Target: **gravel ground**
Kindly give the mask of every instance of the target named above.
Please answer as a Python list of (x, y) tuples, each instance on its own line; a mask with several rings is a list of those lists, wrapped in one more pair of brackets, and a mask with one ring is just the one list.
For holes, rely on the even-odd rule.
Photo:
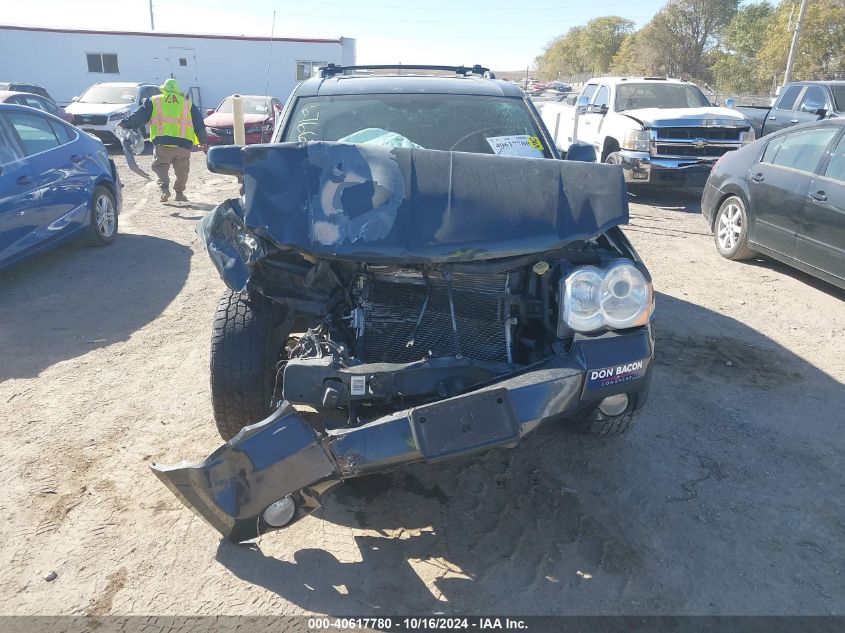
[[(676, 193), (634, 200), (629, 235), (653, 273), (657, 295), (656, 325), (658, 354), (650, 402), (632, 433), (608, 442), (569, 436), (552, 427), (542, 428), (517, 449), (369, 478), (343, 486), (320, 513), (246, 547), (228, 544), (176, 500), (148, 470), (148, 463), (200, 459), (219, 445), (212, 421), (207, 368), (211, 317), (223, 286), (194, 232), (197, 219), (236, 190), (231, 179), (209, 174), (199, 153), (193, 159), (188, 204), (159, 204), (156, 189), (125, 169), (125, 203), (118, 242), (104, 249), (72, 245), (2, 274), (0, 285), (0, 421), (4, 436), (0, 506), (0, 586), (3, 614), (358, 614), (511, 612), (521, 614), (833, 614), (845, 613), (845, 479), (843, 473), (845, 402), (845, 294), (770, 260), (732, 263), (718, 257), (692, 195)], [(148, 171), (150, 157), (138, 161)]]

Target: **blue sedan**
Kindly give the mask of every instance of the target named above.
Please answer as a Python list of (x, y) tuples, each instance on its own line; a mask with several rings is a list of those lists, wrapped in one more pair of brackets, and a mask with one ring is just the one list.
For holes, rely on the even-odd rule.
[(122, 199), (120, 180), (102, 142), (60, 119), (44, 112), (23, 106), (0, 104), (0, 269), (74, 239), (85, 238), (93, 245), (108, 245), (117, 237), (119, 211)]

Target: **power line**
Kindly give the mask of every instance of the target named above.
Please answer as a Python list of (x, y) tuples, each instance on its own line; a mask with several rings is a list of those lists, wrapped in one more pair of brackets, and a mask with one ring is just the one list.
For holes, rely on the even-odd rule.
[[(482, 12), (476, 7), (464, 7), (451, 5), (441, 8), (451, 14), (457, 11), (468, 11), (488, 15), (499, 12), (506, 13), (524, 13), (528, 11), (570, 11), (576, 9), (584, 10), (584, 3), (565, 5), (521, 5), (513, 7), (485, 7)], [(360, 3), (355, 2), (353, 9), (368, 8), (387, 10), (420, 11), (430, 12), (434, 9), (430, 4), (422, 3), (411, 5)], [(319, 6), (334, 7), (345, 12), (349, 12), (349, 6), (338, 2), (332, 2), (308, 1), (307, 6)], [(632, 4), (628, 1), (615, 3), (601, 3), (601, 8), (630, 8)], [(228, 2), (210, 0), (201, 4), (206, 9), (211, 6), (226, 7)], [(270, 10), (246, 9), (238, 7), (238, 14), (247, 12), (267, 14)], [(342, 17), (351, 19), (355, 16), (344, 13)], [(281, 11), (281, 15), (290, 15), (288, 11)], [(306, 14), (299, 14), (314, 17), (314, 12)], [(626, 15), (621, 17), (633, 19)], [(538, 23), (536, 17), (533, 22)], [(653, 17), (653, 13), (648, 16)], [(588, 20), (578, 20), (579, 22)]]

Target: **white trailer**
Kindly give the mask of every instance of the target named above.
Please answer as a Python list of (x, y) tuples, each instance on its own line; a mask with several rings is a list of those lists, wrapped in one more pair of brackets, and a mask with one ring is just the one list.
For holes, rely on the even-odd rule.
[[(298, 81), (309, 78), (320, 64), (330, 62), (354, 66), (356, 43), (353, 38), (315, 39), (279, 37), (257, 37), (149, 32), (128, 32), (61, 29), (0, 25), (0, 81), (24, 81), (44, 86), (59, 104), (65, 105), (91, 85), (100, 82), (138, 82), (158, 84), (174, 76), (200, 107), (215, 107), (225, 97), (232, 94), (269, 94), (284, 100)], [(270, 64), (269, 91), (267, 87), (268, 56)]]

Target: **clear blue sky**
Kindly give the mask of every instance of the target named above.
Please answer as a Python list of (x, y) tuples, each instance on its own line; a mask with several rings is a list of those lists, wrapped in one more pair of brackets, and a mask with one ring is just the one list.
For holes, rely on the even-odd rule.
[[(518, 70), (531, 63), (550, 39), (594, 17), (613, 14), (629, 18), (640, 26), (646, 23), (666, 0), (598, 0), (593, 2), (581, 0), (466, 0), (462, 2), (446, 0), (307, 0), (298, 2), (266, 0), (153, 0), (156, 30), (253, 35), (269, 35), (274, 9), (276, 13), (275, 35), (280, 36), (307, 37), (355, 37), (358, 43), (358, 62), (363, 63), (383, 63), (482, 64), (501, 70)], [(0, 23), (9, 24), (109, 30), (150, 30), (148, 0), (0, 0)]]

